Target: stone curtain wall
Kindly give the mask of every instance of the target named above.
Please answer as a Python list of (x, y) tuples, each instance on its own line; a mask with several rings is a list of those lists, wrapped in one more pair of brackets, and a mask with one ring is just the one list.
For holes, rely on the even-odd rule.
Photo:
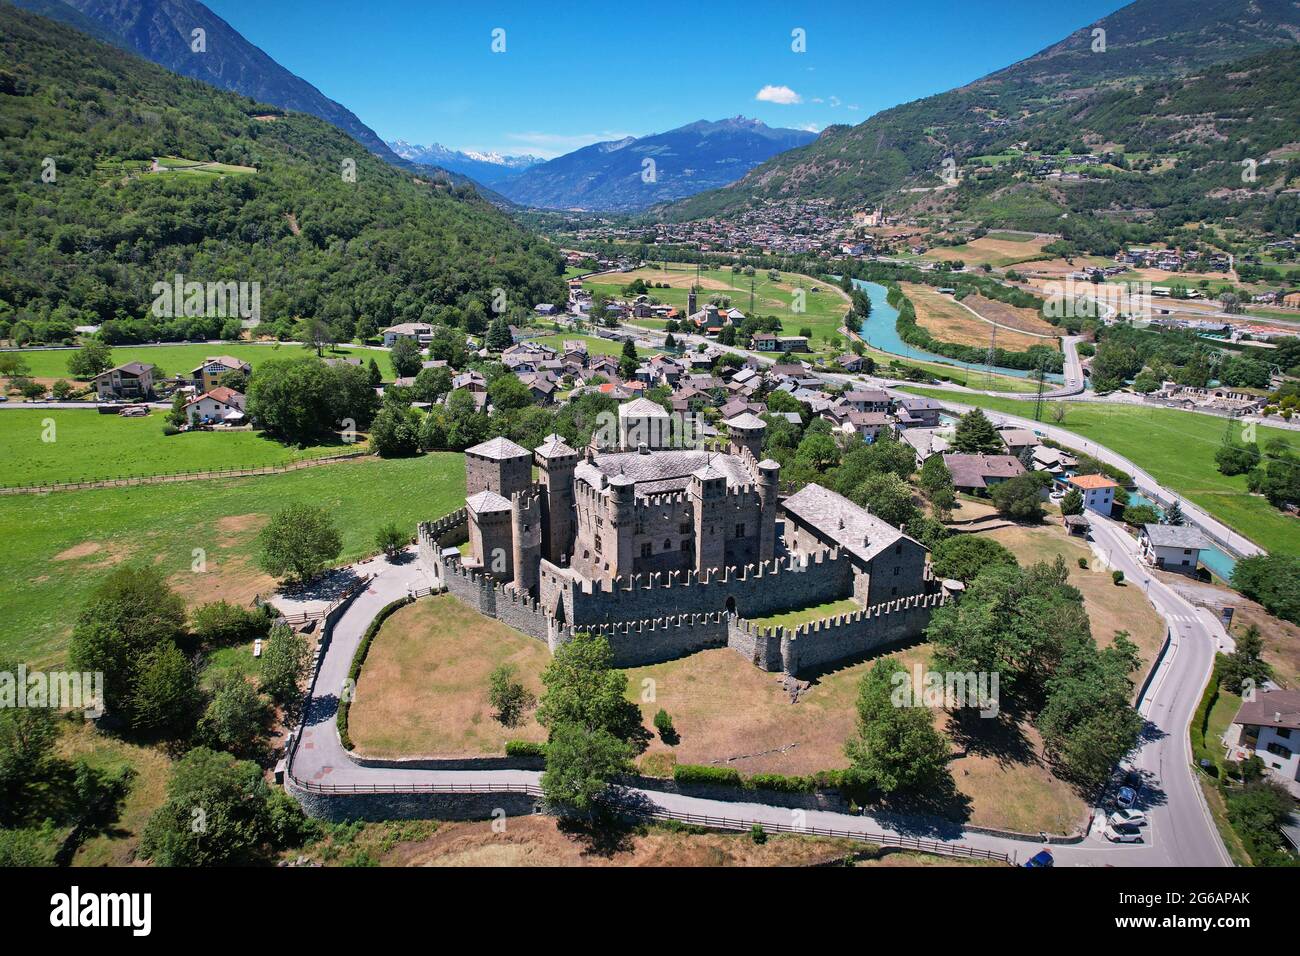
[(433, 522), (422, 522), (417, 527), (417, 543), (419, 557), (425, 568), (436, 576), (441, 548), (456, 546), (468, 541), (468, 514), (465, 508), (460, 509)]
[[(609, 641), (615, 667), (630, 667), (662, 662), (709, 648), (726, 646), (728, 628), (726, 615), (720, 612), (707, 614), (688, 614), (615, 624), (595, 625), (576, 629), (605, 636)], [(571, 638), (573, 631), (567, 628), (556, 628), (552, 649)]]
[(763, 669), (795, 675), (849, 659), (861, 657), (882, 647), (919, 638), (927, 625), (934, 608), (946, 603), (945, 595), (937, 593), (902, 598), (858, 611), (806, 624), (792, 630), (780, 627), (764, 628), (734, 617), (729, 620), (727, 644)]
[(700, 573), (692, 571), (635, 575), (610, 582), (576, 581), (564, 570), (543, 561), (540, 585), (541, 603), (552, 615), (562, 602), (564, 623), (575, 628), (587, 625), (636, 621), (695, 613), (734, 612), (742, 616), (762, 616), (787, 609), (825, 603), (849, 597), (852, 593), (852, 564), (840, 551), (829, 551), (808, 557), (794, 556), (769, 562)]

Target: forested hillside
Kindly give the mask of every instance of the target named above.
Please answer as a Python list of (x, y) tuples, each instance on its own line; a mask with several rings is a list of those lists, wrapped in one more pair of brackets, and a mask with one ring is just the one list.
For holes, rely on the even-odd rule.
[[(1255, 196), (1205, 194), (1242, 185), (1239, 171), (1228, 164), (1247, 157), (1263, 162), (1269, 151), (1300, 136), (1295, 105), (1300, 8), (1287, 0), (1231, 0), (1215, 4), (1182, 0), (1140, 0), (1040, 53), (961, 88), (885, 110), (857, 126), (830, 127), (812, 144), (774, 157), (731, 186), (685, 200), (663, 210), (667, 218), (682, 219), (725, 214), (761, 202), (788, 199), (827, 198), (855, 207), (883, 202), (896, 210), (918, 202), (943, 205), (985, 225), (1068, 232), (1080, 223), (1058, 224), (1063, 214), (1120, 208), (1162, 209), (1175, 206), (1195, 216), (1207, 197), (1220, 203), (1209, 211), (1217, 218), (1238, 215), (1267, 217), (1281, 166), (1262, 166)], [(1024, 156), (1112, 151), (1117, 146), (1142, 168), (1089, 169), (1087, 178), (1107, 178), (1100, 189), (1033, 181), (1032, 170), (1011, 161), (1010, 150)], [(903, 190), (937, 190), (947, 157), (963, 168), (972, 159), (993, 166), (986, 176), (967, 176), (947, 197)], [(1105, 30), (1104, 47), (1096, 51), (1096, 30)]]
[[(543, 241), (527, 233), (465, 187), (426, 181), (393, 168), (328, 123), (306, 114), (285, 112), (174, 74), (52, 21), (0, 4), (0, 321), (21, 322), (39, 338), (56, 339), (73, 325), (145, 318), (155, 283), (181, 272), (188, 280), (260, 282), (263, 322), (322, 316), (345, 338), (359, 321), (368, 329), (431, 316), (444, 306), (489, 305), (494, 287), (505, 288), (511, 306), (562, 299), (561, 262)], [(150, 171), (155, 158), (224, 164), (250, 168)], [(344, 176), (347, 161), (355, 162), (355, 182)]]

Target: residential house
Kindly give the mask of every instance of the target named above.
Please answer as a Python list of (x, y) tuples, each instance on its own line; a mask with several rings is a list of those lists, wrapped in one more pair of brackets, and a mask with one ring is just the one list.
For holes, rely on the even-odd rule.
[(845, 393), (842, 397), (842, 401), (852, 409), (859, 412), (868, 412), (887, 413), (891, 411), (892, 405), (892, 400), (888, 393), (883, 390), (853, 390)]
[(1143, 559), (1158, 569), (1194, 575), (1198, 567), (1200, 551), (1210, 549), (1210, 544), (1201, 531), (1189, 525), (1180, 526), (1149, 523), (1143, 526), (1139, 535), (1139, 543)]
[(1090, 510), (1107, 517), (1111, 515), (1115, 491), (1119, 486), (1114, 480), (1099, 474), (1077, 475), (1067, 479), (1066, 484), (1079, 490), (1083, 496), (1085, 509)]
[(1244, 699), (1225, 738), (1228, 756), (1238, 762), (1255, 756), (1260, 758), (1271, 775), (1295, 796), (1300, 796), (1300, 690), (1266, 688), (1254, 690), (1253, 699)]
[(154, 374), (156, 366), (146, 363), (130, 362), (99, 374), (92, 379), (99, 401), (108, 401), (116, 399), (137, 401), (149, 399), (153, 394)]
[(219, 383), (221, 376), (228, 372), (238, 372), (248, 377), (252, 370), (251, 363), (229, 356), (206, 357), (204, 363), (189, 372), (189, 378), (200, 391), (207, 391), (216, 387)]
[(851, 410), (846, 415), (847, 419), (841, 430), (847, 434), (856, 434), (868, 443), (874, 442), (882, 431), (888, 432), (892, 430), (892, 420), (887, 414), (880, 412), (862, 412)]
[(837, 357), (836, 362), (846, 371), (852, 373), (857, 373), (862, 371), (865, 363), (864, 357), (851, 353), (847, 353)]
[(942, 454), (943, 462), (952, 475), (954, 487), (957, 491), (980, 495), (985, 493), (995, 485), (1025, 473), (1024, 467), (1015, 457), (1006, 455), (965, 454)]
[(949, 440), (939, 434), (939, 429), (918, 427), (902, 429), (898, 434), (899, 440), (913, 448), (916, 454), (916, 465), (918, 469), (933, 455), (946, 453), (951, 447)]
[(1047, 472), (1055, 478), (1061, 478), (1069, 471), (1077, 467), (1077, 460), (1074, 456), (1055, 448), (1042, 444), (1035, 446), (1032, 454), (1034, 470)]
[(905, 398), (898, 401), (895, 414), (900, 428), (935, 428), (939, 426), (941, 407), (937, 401), (929, 398)]
[(408, 338), (414, 340), (421, 348), (425, 347), (431, 342), (434, 330), (432, 325), (418, 322), (409, 322), (400, 324), (384, 329), (382, 333), (384, 347), (391, 348), (399, 338)]
[(187, 419), (191, 425), (233, 423), (242, 422), (245, 417), (245, 395), (227, 387), (217, 386), (195, 397), (184, 405), (184, 411)]
[(1041, 443), (1032, 430), (1016, 428), (1006, 428), (999, 431), (999, 435), (1009, 455), (1019, 458), (1026, 448), (1035, 448)]

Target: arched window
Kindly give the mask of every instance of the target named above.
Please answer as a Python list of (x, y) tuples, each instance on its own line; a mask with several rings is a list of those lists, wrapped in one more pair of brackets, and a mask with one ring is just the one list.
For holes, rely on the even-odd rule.
[(671, 551), (671, 542), (669, 539), (665, 539), (663, 546), (663, 551)]

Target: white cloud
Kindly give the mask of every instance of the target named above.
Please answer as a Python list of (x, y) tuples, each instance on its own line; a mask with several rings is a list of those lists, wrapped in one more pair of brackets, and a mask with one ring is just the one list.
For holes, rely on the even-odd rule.
[(813, 133), (818, 133), (822, 130), (818, 124), (810, 122), (796, 127), (797, 129)]
[(841, 100), (835, 96), (831, 96), (829, 100), (830, 107), (837, 107), (841, 105)]
[(769, 84), (760, 89), (754, 98), (758, 101), (767, 102), (783, 105), (789, 105), (801, 103), (802, 99), (796, 92), (786, 86), (777, 86)]
[(848, 110), (855, 111), (859, 110), (859, 105), (854, 104), (846, 106)]
[(821, 104), (825, 101), (820, 97), (813, 97), (810, 102), (814, 104)]

